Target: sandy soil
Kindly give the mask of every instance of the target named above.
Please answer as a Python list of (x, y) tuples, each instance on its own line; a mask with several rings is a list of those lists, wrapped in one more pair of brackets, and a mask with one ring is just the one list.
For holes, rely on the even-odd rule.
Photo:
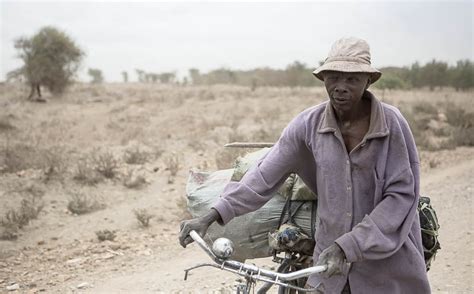
[[(8, 198), (6, 192), (11, 186), (38, 183), (47, 191), (43, 197), (45, 207), (38, 218), (22, 230), (16, 241), (0, 241), (0, 292), (8, 292), (7, 287), (17, 284), (21, 293), (76, 293), (187, 293), (230, 292), (235, 282), (236, 276), (214, 269), (197, 269), (183, 282), (184, 269), (209, 259), (194, 244), (182, 249), (177, 242), (179, 221), (187, 217), (183, 203), (186, 178), (189, 168), (216, 169), (217, 150), (234, 135), (233, 129), (263, 131), (269, 134), (265, 139), (272, 140), (272, 128), (279, 129), (296, 113), (324, 97), (322, 89), (304, 90), (270, 90), (255, 93), (240, 89), (169, 89), (155, 88), (144, 93), (139, 86), (124, 88), (74, 89), (74, 93), (60, 101), (52, 101), (45, 104), (17, 103), (13, 94), (1, 96), (1, 103), (12, 118), (11, 122), (21, 130), (40, 128), (42, 124), (48, 126), (48, 142), (65, 140), (66, 158), (75, 158), (98, 147), (108, 146), (118, 155), (134, 141), (152, 149), (158, 146), (165, 151), (160, 157), (138, 167), (149, 184), (140, 189), (128, 189), (122, 185), (123, 177), (105, 181), (93, 187), (79, 185), (72, 180), (69, 174), (65, 179), (42, 183), (42, 169), (35, 168), (0, 175), (1, 214), (20, 200)], [(422, 151), (422, 194), (430, 196), (439, 216), (441, 248), (429, 274), (434, 293), (471, 293), (474, 289), (473, 279), (472, 214), (473, 205), (474, 149), (465, 147), (442, 151)], [(107, 205), (104, 209), (78, 216), (70, 213), (66, 208), (72, 188), (94, 196)], [(146, 208), (155, 215), (149, 228), (140, 228), (133, 214), (135, 208)], [(165, 159), (174, 152), (180, 156), (180, 171), (172, 178)], [(260, 100), (273, 102), (273, 112), (277, 112), (278, 120), (265, 119), (258, 115), (264, 108)], [(114, 241), (98, 242), (95, 232), (103, 229), (115, 230), (117, 236)], [(266, 267), (274, 266), (269, 259), (251, 261)], [(59, 120), (66, 131), (58, 127)], [(119, 170), (130, 168), (123, 164)], [(267, 117), (276, 118), (267, 111)], [(286, 112), (296, 102), (297, 106)], [(165, 98), (172, 94), (174, 99)], [(266, 129), (258, 128), (264, 124)]]

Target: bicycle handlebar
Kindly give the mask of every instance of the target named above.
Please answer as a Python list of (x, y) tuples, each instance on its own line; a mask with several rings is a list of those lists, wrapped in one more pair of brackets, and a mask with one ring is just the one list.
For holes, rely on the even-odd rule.
[(196, 231), (192, 230), (190, 233), (191, 238), (207, 253), (216, 264), (203, 263), (185, 270), (185, 281), (187, 278), (188, 272), (193, 269), (204, 266), (209, 266), (232, 272), (239, 275), (252, 278), (258, 280), (292, 288), (302, 290), (306, 290), (305, 289), (284, 283), (296, 279), (310, 276), (311, 274), (323, 272), (327, 270), (327, 265), (315, 266), (289, 273), (283, 273), (275, 272), (270, 270), (262, 269), (254, 265), (238, 262), (238, 261), (222, 259), (216, 256), (208, 245)]

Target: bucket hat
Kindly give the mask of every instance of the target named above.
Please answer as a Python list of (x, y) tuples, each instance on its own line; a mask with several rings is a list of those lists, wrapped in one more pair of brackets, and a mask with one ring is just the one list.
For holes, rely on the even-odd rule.
[(373, 83), (381, 77), (382, 73), (371, 66), (371, 62), (370, 47), (366, 41), (355, 37), (351, 37), (347, 38), (343, 38), (336, 41), (332, 46), (327, 58), (322, 65), (312, 72), (319, 79), (323, 81), (322, 72), (327, 71), (352, 72), (360, 72), (369, 73), (371, 77), (370, 81)]

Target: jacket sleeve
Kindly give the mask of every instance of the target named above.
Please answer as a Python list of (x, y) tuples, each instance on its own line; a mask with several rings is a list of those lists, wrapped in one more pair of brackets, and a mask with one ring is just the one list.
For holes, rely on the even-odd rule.
[(336, 242), (344, 252), (348, 261), (353, 262), (369, 259), (384, 259), (396, 253), (408, 238), (408, 234), (411, 230), (417, 213), (417, 207), (419, 196), (419, 162), (413, 137), (406, 122), (403, 118), (399, 123), (399, 132), (396, 132), (391, 140), (392, 155), (388, 156), (387, 164), (384, 179), (377, 180), (377, 184), (382, 190), (382, 199), (370, 214), (365, 216), (362, 221), (349, 232), (338, 238)]
[(258, 163), (248, 170), (244, 176), (239, 182), (231, 181), (225, 188), (218, 201), (214, 204), (213, 208), (217, 210), (221, 217), (222, 221), (220, 224), (226, 224), (233, 218), (258, 209), (266, 203), (284, 182), (290, 173), (299, 171), (302, 164), (308, 156), (309, 152), (306, 146), (305, 139), (306, 130), (303, 117), (299, 114), (284, 130), (280, 138), (267, 154)]

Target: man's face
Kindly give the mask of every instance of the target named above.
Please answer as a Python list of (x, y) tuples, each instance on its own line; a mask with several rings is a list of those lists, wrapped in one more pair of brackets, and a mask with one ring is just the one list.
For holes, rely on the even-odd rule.
[(331, 71), (325, 71), (323, 74), (324, 83), (332, 105), (337, 111), (347, 112), (360, 102), (364, 92), (369, 87), (369, 75), (365, 73), (354, 73)]

